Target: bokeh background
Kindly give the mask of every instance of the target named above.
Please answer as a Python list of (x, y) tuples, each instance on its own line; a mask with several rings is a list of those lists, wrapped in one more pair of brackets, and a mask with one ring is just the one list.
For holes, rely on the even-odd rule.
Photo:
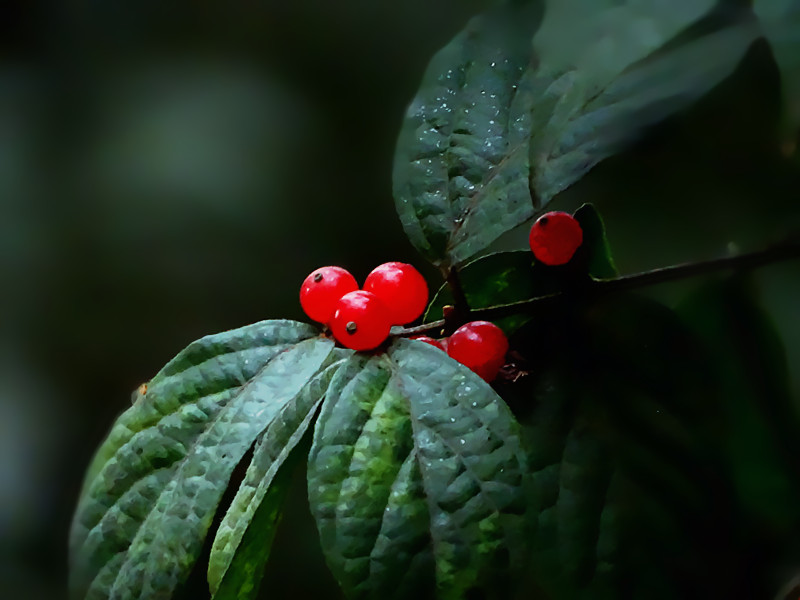
[[(306, 0), (242, 2), (121, 0), (114, 2), (11, 2), (0, 21), (0, 591), (3, 598), (65, 598), (67, 531), (86, 464), (115, 417), (129, 405), (130, 393), (192, 339), (266, 318), (303, 318), (296, 296), (301, 280), (316, 266), (340, 263), (361, 279), (376, 265), (390, 259), (416, 263), (436, 288), (438, 276), (409, 246), (394, 212), (391, 194), (392, 155), (404, 109), (414, 94), (427, 60), (490, 0), (418, 0), (379, 2)], [(780, 119), (780, 79), (766, 43), (756, 43), (735, 73), (696, 106), (651, 129), (635, 147), (607, 161), (556, 200), (557, 208), (570, 209), (590, 200), (603, 212), (619, 268), (625, 272), (724, 254), (730, 247), (751, 250), (800, 228), (800, 161)], [(274, 597), (335, 597), (305, 504), (302, 477), (298, 477), (264, 582)], [(784, 333), (791, 368), (800, 364), (800, 268), (783, 264), (759, 272), (765, 303)], [(647, 290), (667, 303), (677, 301), (691, 283), (680, 283)], [(524, 226), (498, 242), (496, 248), (524, 247)], [(797, 370), (793, 368), (793, 388), (800, 393)]]

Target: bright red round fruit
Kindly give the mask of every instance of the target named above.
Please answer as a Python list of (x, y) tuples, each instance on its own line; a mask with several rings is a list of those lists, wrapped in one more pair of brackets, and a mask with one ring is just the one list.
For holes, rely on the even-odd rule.
[(438, 340), (424, 335), (420, 335), (418, 336), (414, 336), (409, 339), (421, 341), (431, 345), (444, 351), (446, 347), (442, 344), (442, 340)]
[(358, 289), (358, 285), (354, 277), (345, 269), (335, 266), (327, 266), (316, 269), (304, 280), (300, 290), (300, 302), (304, 311), (309, 318), (315, 321), (326, 324), (330, 322), (336, 305), (340, 298), (347, 293)]
[(336, 340), (346, 347), (355, 350), (370, 350), (376, 348), (388, 337), (392, 323), (390, 313), (382, 301), (372, 293), (360, 290), (350, 292), (341, 297), (337, 303), (330, 324), (331, 330)]
[(450, 336), (447, 348), (448, 355), (472, 370), (487, 382), (491, 382), (495, 377), (505, 362), (505, 356), (508, 350), (508, 341), (503, 331), (491, 322), (485, 321), (473, 321), (460, 327)]
[(426, 308), (428, 300), (428, 289), (425, 279), (412, 265), (398, 262), (388, 262), (375, 268), (366, 278), (363, 289), (374, 294), (384, 302), (391, 314), (392, 324), (402, 325), (412, 322), (420, 316)]
[(582, 228), (576, 219), (569, 213), (555, 211), (544, 214), (534, 223), (529, 236), (530, 247), (536, 259), (547, 265), (562, 265), (568, 263), (582, 243), (583, 239)]

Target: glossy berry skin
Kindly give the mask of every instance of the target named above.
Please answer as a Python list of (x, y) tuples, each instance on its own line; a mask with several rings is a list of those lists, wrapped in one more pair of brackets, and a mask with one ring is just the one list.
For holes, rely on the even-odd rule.
[(583, 239), (582, 228), (576, 219), (569, 213), (554, 211), (542, 215), (534, 224), (530, 232), (529, 241), (531, 249), (536, 259), (549, 266), (562, 265), (568, 263), (582, 243)]
[(315, 321), (326, 324), (330, 322), (336, 305), (340, 298), (347, 293), (358, 289), (358, 285), (354, 277), (346, 270), (340, 267), (332, 266), (328, 266), (315, 269), (304, 281), (300, 290), (300, 302), (304, 311), (309, 318)]
[(358, 290), (350, 292), (341, 297), (337, 303), (329, 325), (335, 339), (345, 347), (355, 350), (372, 350), (385, 341), (389, 334), (392, 323), (390, 313), (382, 301), (370, 292)]
[(445, 351), (446, 349), (442, 342), (442, 340), (438, 340), (424, 335), (414, 336), (409, 339), (421, 341), (429, 344), (441, 350)]
[(503, 331), (491, 322), (483, 321), (473, 321), (460, 327), (450, 336), (447, 348), (448, 355), (472, 370), (487, 382), (491, 382), (495, 377), (505, 362), (505, 356), (509, 347), (507, 339)]
[(428, 300), (428, 289), (425, 279), (412, 265), (398, 262), (389, 262), (376, 267), (367, 277), (364, 283), (363, 289), (373, 293), (383, 301), (391, 313), (392, 325), (402, 325), (412, 322), (420, 316), (426, 308)]

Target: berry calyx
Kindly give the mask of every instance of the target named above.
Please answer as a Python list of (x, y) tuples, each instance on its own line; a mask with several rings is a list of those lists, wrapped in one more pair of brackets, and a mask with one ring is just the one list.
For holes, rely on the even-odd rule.
[(447, 347), (448, 355), (469, 368), (486, 381), (490, 382), (494, 379), (505, 362), (505, 356), (509, 347), (508, 341), (503, 331), (491, 322), (485, 321), (473, 321), (460, 327), (450, 336)]
[(442, 342), (446, 340), (439, 340), (423, 335), (415, 336), (410, 338), (410, 339), (424, 342), (444, 351), (446, 350), (446, 346)]
[(564, 212), (554, 211), (542, 215), (532, 226), (529, 238), (530, 247), (536, 259), (549, 266), (562, 265), (568, 263), (582, 243), (583, 239), (583, 234), (581, 226), (573, 216)]
[(300, 289), (300, 302), (304, 311), (309, 318), (315, 321), (326, 324), (330, 322), (336, 305), (340, 298), (347, 293), (358, 289), (358, 285), (354, 277), (345, 269), (335, 266), (325, 266), (317, 269), (307, 276)]
[(382, 300), (391, 313), (392, 324), (402, 325), (412, 322), (420, 316), (426, 308), (428, 300), (428, 288), (425, 279), (412, 265), (398, 262), (389, 262), (376, 267), (367, 277), (364, 283), (363, 289), (374, 294)]
[(335, 339), (345, 347), (355, 350), (371, 350), (377, 347), (388, 337), (392, 323), (390, 313), (382, 301), (375, 295), (367, 291), (357, 290), (345, 294), (337, 302), (329, 325)]

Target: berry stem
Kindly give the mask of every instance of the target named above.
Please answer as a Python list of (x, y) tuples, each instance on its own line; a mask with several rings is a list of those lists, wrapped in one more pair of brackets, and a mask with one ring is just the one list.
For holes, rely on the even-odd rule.
[[(535, 311), (577, 295), (584, 299), (594, 299), (607, 295), (663, 283), (726, 270), (747, 271), (771, 264), (800, 258), (800, 236), (788, 239), (759, 251), (695, 262), (679, 264), (609, 279), (592, 279), (578, 290), (570, 290), (507, 304), (474, 309), (467, 308), (467, 317), (462, 317), (466, 323), (468, 319), (493, 320), (516, 314)], [(437, 330), (445, 326), (445, 321), (441, 320), (410, 328), (395, 328), (392, 333), (400, 336), (415, 335)], [(458, 300), (449, 274), (448, 281), (455, 300)], [(456, 275), (455, 278), (465, 305), (466, 300)]]
[(448, 270), (446, 280), (454, 301), (454, 310), (449, 318), (445, 316), (445, 329), (451, 330), (446, 333), (451, 333), (460, 325), (467, 322), (471, 319), (472, 313), (470, 308), (456, 268), (451, 266)]

